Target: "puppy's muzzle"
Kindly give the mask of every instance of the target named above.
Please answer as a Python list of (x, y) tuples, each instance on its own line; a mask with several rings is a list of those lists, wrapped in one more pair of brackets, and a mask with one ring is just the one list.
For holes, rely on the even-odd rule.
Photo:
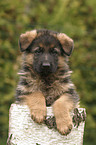
[(51, 72), (51, 69), (52, 65), (48, 62), (43, 62), (41, 65), (41, 71), (45, 73), (47, 73)]

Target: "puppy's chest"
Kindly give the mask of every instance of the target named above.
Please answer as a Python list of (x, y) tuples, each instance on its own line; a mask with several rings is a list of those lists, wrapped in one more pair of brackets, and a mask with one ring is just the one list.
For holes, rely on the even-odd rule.
[(46, 105), (49, 106), (52, 104), (53, 104), (53, 102), (59, 98), (61, 94), (62, 95), (64, 93), (64, 89), (62, 89), (62, 86), (58, 83), (60, 82), (56, 81), (52, 83), (45, 83), (42, 85), (41, 90), (44, 96), (46, 101)]

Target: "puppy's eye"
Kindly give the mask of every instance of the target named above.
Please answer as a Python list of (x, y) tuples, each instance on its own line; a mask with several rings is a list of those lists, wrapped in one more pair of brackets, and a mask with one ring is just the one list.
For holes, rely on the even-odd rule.
[(36, 54), (40, 54), (43, 53), (43, 48), (41, 47), (36, 47), (34, 50), (35, 55)]
[(55, 54), (54, 55), (59, 53), (59, 50), (56, 48), (52, 48), (50, 52), (51, 54)]

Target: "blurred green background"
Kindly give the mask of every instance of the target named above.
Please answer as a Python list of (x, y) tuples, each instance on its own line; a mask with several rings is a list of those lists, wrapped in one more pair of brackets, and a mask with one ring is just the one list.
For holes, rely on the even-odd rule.
[(84, 145), (96, 145), (96, 122), (95, 124), (96, 116), (96, 50), (96, 0), (38, 0), (0, 0), (0, 145), (5, 145), (8, 134), (8, 120), (9, 110), (10, 104), (14, 101), (14, 97), (16, 85), (18, 81), (18, 77), (17, 73), (20, 65), (20, 53), (19, 49), (18, 44), (19, 35), (24, 32), (28, 30), (39, 28), (45, 28), (65, 33), (73, 39), (75, 44), (75, 48), (72, 55), (70, 59), (70, 67), (74, 72), (72, 75), (72, 79), (76, 86), (81, 99), (81, 107), (86, 108), (87, 114), (84, 137)]

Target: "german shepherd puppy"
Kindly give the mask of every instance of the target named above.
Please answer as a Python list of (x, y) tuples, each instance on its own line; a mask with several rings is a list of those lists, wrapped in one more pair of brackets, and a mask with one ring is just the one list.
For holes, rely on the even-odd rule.
[(30, 110), (31, 116), (34, 121), (40, 124), (44, 122), (46, 115), (46, 106), (52, 106), (53, 108), (54, 115), (56, 120), (56, 125), (59, 132), (64, 135), (68, 134), (72, 128), (72, 119), (70, 116), (70, 111), (77, 107), (79, 100), (79, 98), (75, 90), (74, 84), (72, 83), (70, 78), (71, 72), (67, 63), (68, 61), (68, 56), (70, 56), (72, 52), (74, 46), (73, 45), (73, 40), (63, 33), (59, 33), (44, 29), (45, 30), (38, 30), (28, 31), (24, 34), (21, 34), (20, 37), (19, 41), (20, 49), (22, 53), (22, 59), (23, 57), (22, 65), (21, 69), (19, 73), (20, 77), (20, 80), (17, 87), (16, 94), (16, 98), (18, 101), (22, 101), (21, 100), (27, 104)]

